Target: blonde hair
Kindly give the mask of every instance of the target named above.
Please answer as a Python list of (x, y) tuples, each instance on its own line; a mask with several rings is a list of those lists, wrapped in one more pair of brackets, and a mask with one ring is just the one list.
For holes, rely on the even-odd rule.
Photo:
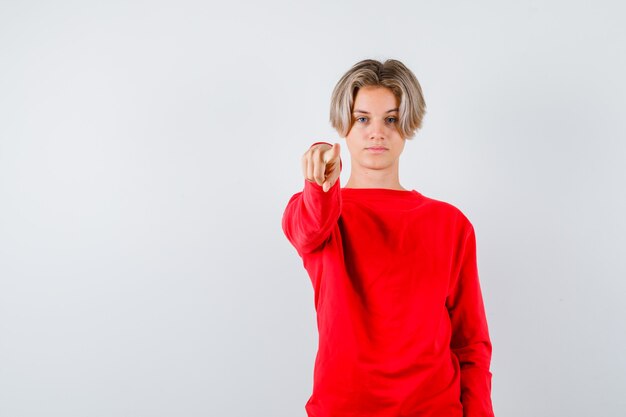
[(357, 63), (343, 75), (336, 85), (332, 94), (330, 110), (330, 123), (342, 137), (346, 137), (353, 124), (352, 112), (355, 98), (359, 89), (366, 86), (381, 86), (390, 89), (399, 101), (399, 111), (398, 130), (403, 138), (411, 139), (422, 125), (423, 118), (426, 111), (426, 106), (420, 84), (415, 76), (402, 62), (390, 58), (383, 63), (372, 59), (366, 59)]

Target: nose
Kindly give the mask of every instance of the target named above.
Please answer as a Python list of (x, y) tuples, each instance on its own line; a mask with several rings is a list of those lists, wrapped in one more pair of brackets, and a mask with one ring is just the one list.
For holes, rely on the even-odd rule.
[(381, 140), (385, 139), (385, 135), (386, 127), (384, 121), (375, 120), (370, 123), (370, 129), (368, 133), (369, 138), (373, 140), (379, 139)]

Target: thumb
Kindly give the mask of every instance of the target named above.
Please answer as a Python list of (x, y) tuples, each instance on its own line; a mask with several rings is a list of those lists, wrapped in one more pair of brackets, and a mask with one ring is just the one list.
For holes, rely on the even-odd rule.
[(340, 155), (340, 147), (339, 143), (334, 143), (331, 148), (325, 151), (323, 158), (324, 162), (328, 163), (329, 162), (333, 161), (339, 157)]

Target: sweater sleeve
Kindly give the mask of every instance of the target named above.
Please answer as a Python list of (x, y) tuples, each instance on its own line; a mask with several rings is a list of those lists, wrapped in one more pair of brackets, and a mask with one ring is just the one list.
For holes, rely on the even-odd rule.
[(461, 370), (461, 400), (464, 412), (464, 417), (494, 417), (491, 399), (491, 382), (492, 376), (490, 369), (492, 346), (490, 339), (479, 279), (476, 258), (476, 241), (474, 229), (470, 224), (469, 230), (466, 234), (459, 253), (460, 265), (457, 279), (449, 294), (446, 304), (450, 315), (452, 328), (451, 347), (454, 354), (458, 357)]
[(288, 202), (282, 217), (282, 226), (284, 233), (300, 255), (312, 252), (320, 247), (329, 237), (333, 227), (337, 224), (341, 211), (341, 201), (340, 178), (331, 187), (326, 193), (321, 186), (314, 182), (305, 179), (303, 191), (294, 194)]

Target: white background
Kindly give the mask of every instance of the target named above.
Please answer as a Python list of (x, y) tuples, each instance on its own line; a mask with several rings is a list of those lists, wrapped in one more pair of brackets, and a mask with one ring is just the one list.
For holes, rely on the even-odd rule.
[[(626, 220), (626, 117), (626, 53), (625, 7), (618, 1), (415, 1), (273, 2), (107, 1), (0, 1), (0, 416), (78, 416), (305, 416), (304, 405), (310, 395), (317, 338), (312, 287), (300, 259), (281, 231), (280, 219), (288, 198), (303, 187), (299, 156), (315, 141), (342, 141), (328, 124), (329, 97), (336, 81), (354, 63), (365, 58), (398, 58), (413, 70), (422, 84), (428, 108), (423, 128), (406, 147), (400, 163), (401, 185), (458, 206), (474, 224), (477, 233), (479, 269), (492, 340), (493, 404), (497, 417), (621, 416), (626, 405), (626, 302)], [(349, 156), (344, 146), (342, 185), (349, 175)]]

